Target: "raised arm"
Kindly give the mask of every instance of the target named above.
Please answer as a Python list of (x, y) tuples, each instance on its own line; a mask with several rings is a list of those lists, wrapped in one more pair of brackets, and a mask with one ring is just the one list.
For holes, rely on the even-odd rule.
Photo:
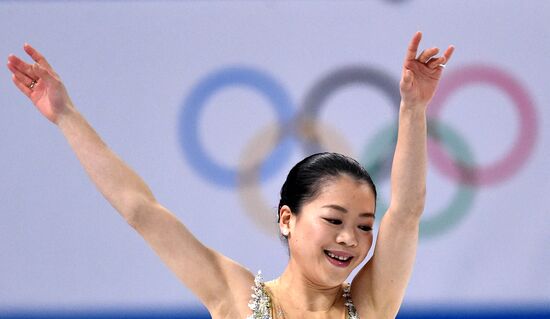
[(103, 141), (72, 103), (60, 78), (42, 55), (29, 45), (25, 45), (24, 49), (36, 63), (28, 64), (14, 55), (8, 56), (8, 67), (12, 74), (13, 81), (17, 88), (29, 98), (40, 112), (60, 129), (85, 170), (98, 189), (128, 223), (137, 230), (178, 278), (198, 296), (212, 313), (236, 311), (227, 308), (228, 304), (246, 305), (248, 300), (233, 300), (242, 296), (248, 296), (253, 280), (252, 274), (243, 267), (201, 244), (174, 215), (157, 202), (151, 191), (141, 178), (118, 157)]
[(434, 95), (445, 65), (451, 58), (454, 48), (450, 45), (441, 57), (435, 57), (439, 52), (438, 48), (427, 49), (418, 55), (418, 49), (422, 34), (418, 31), (413, 37), (407, 50), (400, 83), (401, 101), (399, 118), (398, 137), (391, 174), (391, 200), (389, 208), (381, 222), (373, 257), (360, 271), (353, 282), (352, 293), (358, 304), (358, 311), (376, 318), (394, 318), (398, 311), (411, 275), (416, 254), (420, 218), (424, 208), (426, 190), (427, 138), (426, 107)]

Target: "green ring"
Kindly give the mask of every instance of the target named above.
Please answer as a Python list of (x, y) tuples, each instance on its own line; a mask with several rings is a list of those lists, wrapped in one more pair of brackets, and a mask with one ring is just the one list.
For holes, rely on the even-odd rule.
[[(475, 193), (471, 186), (461, 183), (459, 188), (448, 206), (430, 217), (423, 217), (420, 224), (420, 238), (423, 239), (437, 237), (449, 231), (457, 225), (466, 215), (472, 206)], [(382, 165), (380, 159), (392, 153), (395, 148), (396, 142), (395, 138), (396, 134), (396, 129), (395, 125), (390, 125), (374, 135), (372, 139), (367, 143), (362, 155), (361, 160), (362, 164), (367, 170), (376, 184), (380, 183), (379, 176), (391, 176), (388, 174), (381, 174), (386, 165)], [(450, 127), (431, 121), (428, 124), (428, 133), (429, 137), (438, 139), (444, 142), (445, 149), (458, 161), (463, 164), (463, 167), (473, 167), (474, 163), (472, 153), (465, 142)], [(388, 208), (388, 204), (385, 200), (378, 198), (376, 213), (380, 221)]]

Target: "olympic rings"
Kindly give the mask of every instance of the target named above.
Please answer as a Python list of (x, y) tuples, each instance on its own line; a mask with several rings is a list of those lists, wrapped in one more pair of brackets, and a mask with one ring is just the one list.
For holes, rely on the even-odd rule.
[[(250, 68), (242, 67), (232, 67), (214, 73), (201, 80), (185, 101), (180, 120), (180, 136), (186, 137), (181, 140), (181, 145), (185, 156), (191, 165), (204, 177), (220, 185), (228, 187), (237, 185), (237, 172), (214, 162), (206, 153), (200, 142), (197, 130), (201, 109), (205, 104), (210, 96), (221, 89), (230, 86), (245, 86), (255, 89), (264, 95), (275, 108), (281, 131), (290, 123), (293, 113), (292, 103), (285, 91), (277, 82), (266, 74)], [(273, 151), (262, 166), (265, 170), (262, 177), (266, 178), (275, 173), (290, 156), (290, 145), (287, 141), (283, 141)]]
[[(322, 151), (338, 151), (351, 155), (350, 149), (333, 128), (327, 128), (326, 123), (321, 124), (319, 118), (320, 109), (331, 94), (345, 86), (357, 84), (369, 85), (379, 89), (390, 99), (397, 112), (400, 100), (397, 81), (384, 73), (375, 69), (361, 66), (350, 66), (333, 71), (313, 85), (303, 102), (302, 108), (295, 113), (289, 98), (279, 84), (266, 74), (250, 68), (234, 67), (220, 70), (200, 81), (185, 101), (180, 120), (181, 145), (185, 156), (193, 167), (205, 178), (223, 187), (236, 187), (247, 212), (255, 223), (270, 234), (274, 234), (276, 213), (275, 208), (270, 209), (260, 191), (259, 182), (265, 181), (279, 169), (289, 157), (296, 140), (306, 155)], [(458, 189), (447, 207), (435, 214), (424, 217), (421, 223), (421, 237), (425, 238), (440, 235), (454, 227), (469, 211), (475, 195), (473, 186), (488, 185), (503, 181), (517, 171), (533, 150), (537, 130), (535, 110), (526, 90), (509, 75), (492, 67), (475, 65), (447, 74), (428, 110), (428, 154), (432, 163), (446, 175), (458, 182)], [(510, 153), (505, 159), (485, 168), (475, 167), (473, 161), (474, 156), (463, 139), (451, 127), (436, 120), (444, 101), (455, 90), (461, 86), (479, 82), (493, 84), (509, 94), (520, 112), (520, 134)], [(196, 130), (201, 108), (212, 94), (225, 87), (236, 85), (245, 86), (258, 91), (267, 97), (277, 112), (277, 124), (272, 124), (263, 129), (248, 143), (241, 155), (236, 169), (230, 169), (213, 162), (201, 146)], [(390, 167), (396, 142), (397, 120), (392, 125), (376, 134), (363, 150), (361, 161), (376, 181), (389, 177)], [(387, 206), (383, 199), (376, 205), (380, 216)]]
[(440, 113), (444, 103), (451, 93), (460, 87), (475, 83), (485, 83), (497, 86), (512, 99), (520, 117), (519, 135), (516, 139), (514, 145), (507, 156), (493, 164), (482, 167), (468, 167), (472, 172), (467, 179), (460, 175), (460, 165), (449, 158), (436, 142), (430, 153), (435, 165), (443, 173), (462, 183), (479, 186), (493, 184), (507, 179), (523, 165), (534, 148), (538, 127), (537, 129), (536, 113), (532, 102), (525, 89), (507, 73), (492, 67), (481, 65), (471, 65), (453, 73), (446, 75), (428, 110), (428, 115), (433, 118), (437, 118)]

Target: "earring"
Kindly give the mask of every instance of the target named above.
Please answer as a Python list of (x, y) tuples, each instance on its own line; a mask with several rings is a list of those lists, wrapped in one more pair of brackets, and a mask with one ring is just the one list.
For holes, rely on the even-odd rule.
[(290, 231), (286, 228), (285, 227), (282, 231), (282, 235), (286, 237), (288, 236), (289, 232)]

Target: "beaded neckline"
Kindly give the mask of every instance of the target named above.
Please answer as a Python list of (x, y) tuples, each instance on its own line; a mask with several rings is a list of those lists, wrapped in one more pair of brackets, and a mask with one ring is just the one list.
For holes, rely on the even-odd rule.
[[(252, 312), (252, 314), (245, 319), (273, 319), (271, 315), (272, 311), (271, 312), (272, 305), (271, 300), (265, 289), (265, 287), (261, 273), (261, 271), (259, 271), (254, 280), (254, 285), (252, 289), (251, 299), (248, 305)], [(347, 319), (360, 319), (357, 313), (351, 297), (350, 286), (347, 282), (343, 290), (343, 295), (347, 312)]]

